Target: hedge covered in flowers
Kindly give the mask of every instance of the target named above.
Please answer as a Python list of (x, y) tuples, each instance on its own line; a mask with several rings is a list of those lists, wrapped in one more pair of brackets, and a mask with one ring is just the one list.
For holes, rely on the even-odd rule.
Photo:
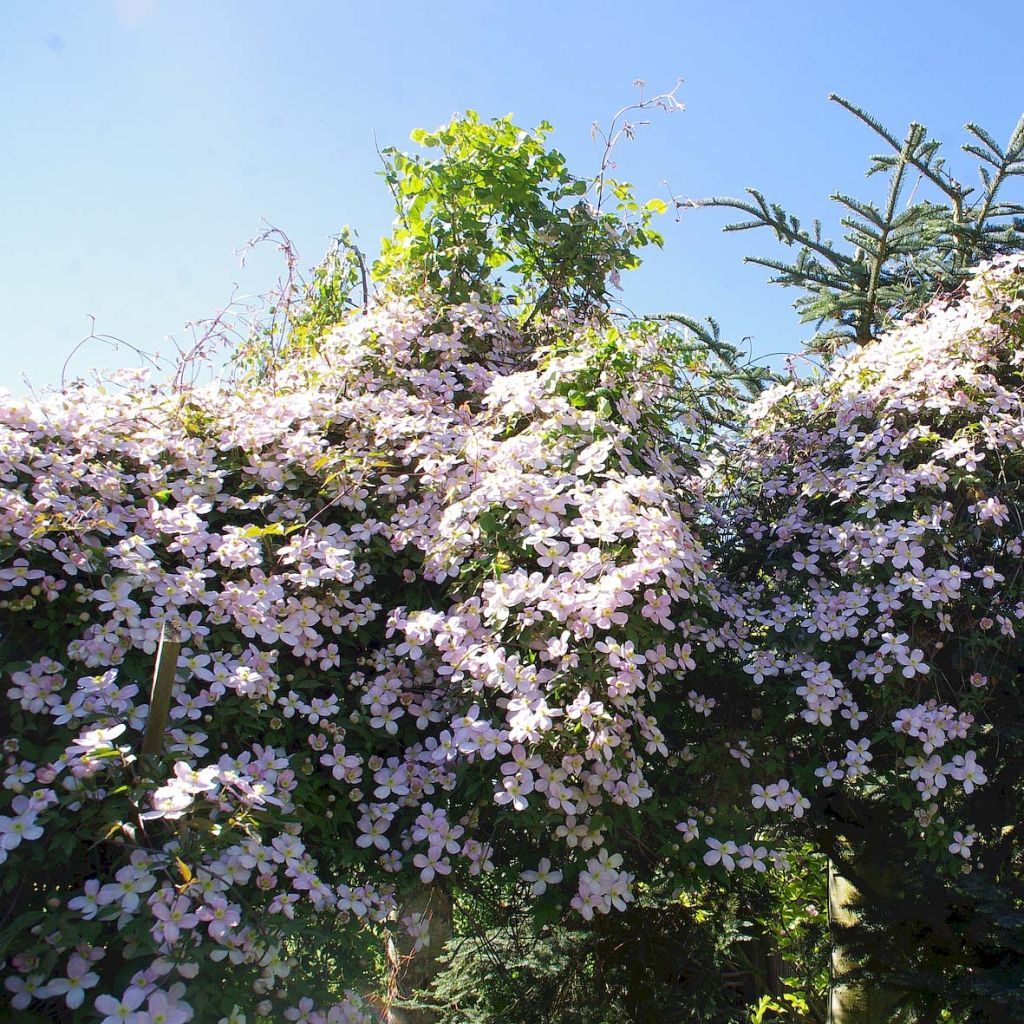
[[(410, 886), (465, 887), (493, 871), (536, 903), (540, 918), (622, 911), (651, 880), (788, 869), (787, 844), (811, 840), (842, 864), (857, 822), (883, 822), (951, 874), (966, 870), (980, 848), (998, 853), (1021, 768), (1006, 738), (1021, 718), (1016, 627), (1024, 617), (1021, 496), (1024, 261), (1017, 257), (982, 267), (962, 296), (946, 298), (812, 380), (781, 385), (749, 409), (745, 424), (710, 438), (700, 401), (678, 416), (679, 338), (661, 324), (541, 307), (525, 318), (496, 303), (386, 292), (259, 381), (173, 389), (128, 373), (36, 399), (0, 401), (0, 597), (5, 767), (0, 815), (6, 999), (16, 1011), (45, 1006), (71, 1020), (146, 1024), (245, 1019), (352, 1022), (371, 1019), (359, 992), (337, 990), (335, 969), (390, 927), (425, 942), (427, 921), (402, 909)], [(183, 640), (160, 754), (142, 753), (158, 639), (169, 628)]]
[[(812, 828), (817, 841), (836, 859), (844, 860), (844, 841), (874, 829), (876, 846), (903, 830), (922, 855), (954, 871), (966, 870), (979, 846), (1005, 860), (1013, 795), (1022, 777), (1015, 745), (1022, 720), (1020, 630), (1024, 617), (1022, 482), (1024, 478), (1024, 260), (1017, 255), (979, 268), (960, 296), (942, 297), (886, 335), (834, 363), (820, 380), (782, 384), (750, 407), (745, 438), (721, 473), (735, 539), (731, 572), (750, 628), (743, 669), (800, 786), (819, 789)], [(762, 776), (750, 788), (753, 808), (794, 809), (791, 780)]]
[[(6, 891), (16, 904), (21, 941), (6, 984), (17, 1007), (43, 997), (141, 1021), (225, 1013), (259, 995), (274, 1014), (307, 993), (298, 937), (338, 942), (340, 924), (383, 923), (396, 909), (394, 878), (413, 873), (423, 882), (513, 866), (538, 892), (565, 879), (573, 907), (586, 918), (631, 901), (633, 880), (612, 838), (673, 775), (659, 709), (679, 716), (679, 697), (696, 722), (715, 704), (687, 682), (720, 602), (697, 518), (700, 460), (657, 418), (657, 391), (665, 388), (657, 332), (602, 330), (569, 322), (538, 324), (560, 341), (539, 351), (498, 309), (468, 306), (443, 310), (391, 303), (329, 334), (315, 359), (295, 363), (270, 386), (239, 392), (215, 387), (172, 394), (141, 379), (120, 378), (104, 388), (78, 387), (36, 403), (6, 399), (3, 410), (4, 655), (10, 705), (3, 850)], [(139, 755), (157, 639), (171, 621), (183, 640), (163, 758)], [(361, 1019), (349, 998), (331, 1009), (327, 1019)]]

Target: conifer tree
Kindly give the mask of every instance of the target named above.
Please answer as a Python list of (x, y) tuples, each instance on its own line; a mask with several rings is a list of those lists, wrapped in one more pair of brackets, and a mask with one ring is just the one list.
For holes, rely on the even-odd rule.
[(955, 292), (978, 262), (1024, 249), (1024, 196), (1019, 188), (1008, 198), (1007, 193), (1024, 175), (1024, 114), (1004, 147), (987, 130), (972, 121), (964, 126), (969, 138), (960, 148), (978, 160), (979, 186), (969, 186), (954, 176), (940, 152), (941, 143), (930, 137), (924, 124), (911, 123), (901, 141), (872, 115), (850, 101), (833, 94), (828, 97), (872, 130), (889, 149), (870, 158), (867, 176), (888, 175), (888, 183), (883, 204), (835, 192), (829, 198), (841, 208), (842, 242), (825, 237), (820, 219), (814, 219), (810, 226), (755, 188), (747, 188), (748, 198), (711, 197), (695, 201), (677, 200), (677, 206), (720, 207), (741, 212), (746, 219), (726, 225), (726, 232), (768, 227), (796, 257), (751, 256), (745, 260), (773, 271), (772, 283), (801, 289), (794, 303), (802, 322), (815, 324), (818, 331), (807, 348), (827, 358), (849, 343), (866, 344), (902, 315), (921, 307), (938, 292)]

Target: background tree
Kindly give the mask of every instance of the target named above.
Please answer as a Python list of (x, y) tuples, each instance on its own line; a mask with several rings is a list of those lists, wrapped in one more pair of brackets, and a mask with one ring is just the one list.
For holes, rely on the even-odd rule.
[(828, 357), (849, 343), (864, 344), (907, 314), (925, 305), (937, 292), (956, 292), (979, 262), (1024, 249), (1024, 209), (1017, 180), (1024, 174), (1024, 115), (1003, 147), (986, 130), (972, 121), (964, 126), (970, 137), (961, 149), (978, 159), (979, 186), (965, 185), (952, 174), (936, 140), (929, 138), (925, 125), (912, 122), (902, 141), (862, 108), (834, 94), (829, 98), (866, 125), (887, 145), (889, 151), (870, 158), (867, 176), (886, 175), (888, 179), (883, 203), (836, 193), (829, 198), (841, 208), (842, 246), (824, 236), (821, 221), (815, 217), (810, 226), (754, 188), (748, 188), (749, 199), (718, 197), (676, 202), (679, 207), (717, 207), (739, 211), (748, 218), (726, 226), (726, 232), (768, 227), (782, 244), (796, 251), (795, 258), (747, 257), (747, 261), (773, 270), (772, 283), (797, 288), (801, 293), (794, 304), (802, 322), (815, 324), (820, 330), (808, 344), (809, 351)]

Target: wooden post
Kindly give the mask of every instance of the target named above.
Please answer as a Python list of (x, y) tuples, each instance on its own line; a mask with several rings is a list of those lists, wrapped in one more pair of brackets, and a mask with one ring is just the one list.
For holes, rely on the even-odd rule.
[(181, 628), (177, 619), (164, 620), (158, 647), (151, 691), (150, 704), (141, 750), (143, 754), (160, 754), (167, 725), (177, 665), (181, 647)]

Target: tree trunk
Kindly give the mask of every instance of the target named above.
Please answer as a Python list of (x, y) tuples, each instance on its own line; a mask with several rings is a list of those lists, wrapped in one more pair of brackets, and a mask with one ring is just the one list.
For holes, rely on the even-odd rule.
[[(397, 914), (397, 925), (388, 942), (389, 982), (387, 1024), (435, 1024), (439, 1014), (428, 1006), (414, 1005), (429, 1000), (429, 989), (440, 968), (439, 956), (453, 933), (451, 900), (448, 895), (436, 885), (417, 885), (404, 892)], [(415, 937), (409, 935), (403, 924), (408, 917), (426, 922), (425, 944), (417, 950)]]
[[(841, 981), (841, 977), (860, 965), (843, 944), (842, 929), (856, 926), (860, 920), (857, 905), (861, 897), (854, 885), (840, 874), (830, 859), (828, 874), (828, 895), (831, 949), (829, 1008), (828, 1024), (892, 1024), (901, 993), (866, 980)], [(879, 897), (892, 883), (882, 872), (869, 871), (866, 875), (872, 882), (878, 881)]]

